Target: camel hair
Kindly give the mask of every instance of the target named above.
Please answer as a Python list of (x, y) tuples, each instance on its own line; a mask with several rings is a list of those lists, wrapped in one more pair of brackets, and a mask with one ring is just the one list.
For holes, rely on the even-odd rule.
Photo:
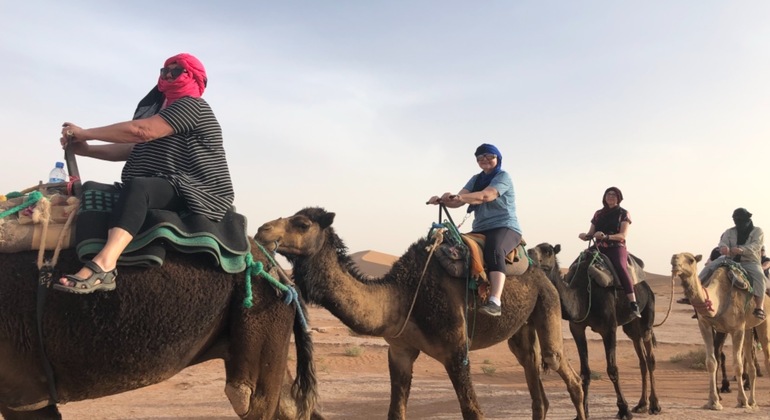
[[(415, 360), (423, 352), (443, 364), (454, 387), (464, 419), (482, 419), (483, 415), (472, 384), (467, 351), (489, 347), (504, 340), (523, 367), (532, 402), (532, 419), (545, 419), (549, 404), (540, 377), (540, 361), (557, 372), (565, 382), (579, 419), (584, 419), (582, 392), (577, 374), (571, 367), (563, 350), (558, 294), (541, 270), (530, 269), (520, 276), (507, 278), (502, 299), (502, 316), (492, 317), (466, 308), (466, 298), (471, 309), (480, 306), (480, 299), (468, 292), (465, 281), (448, 275), (435, 259), (429, 260), (430, 239), (424, 238), (411, 245), (383, 277), (373, 279), (363, 275), (347, 253), (347, 248), (331, 227), (335, 214), (317, 207), (302, 209), (294, 215), (266, 223), (259, 228), (256, 239), (266, 247), (286, 257), (293, 266), (293, 276), (304, 299), (324, 307), (356, 333), (382, 337), (389, 344), (388, 355), (391, 384), (391, 394), (388, 419), (405, 419)], [(474, 335), (469, 337), (466, 325), (474, 323)]]
[[(742, 378), (744, 371), (744, 361), (748, 367), (754, 365), (752, 349), (753, 343), (753, 336), (751, 329), (758, 326), (757, 333), (761, 342), (767, 343), (768, 324), (752, 315), (755, 305), (751, 292), (734, 287), (725, 267), (718, 267), (708, 280), (705, 287), (701, 283), (698, 274), (697, 263), (701, 261), (702, 256), (684, 252), (672, 256), (671, 262), (672, 270), (672, 281), (679, 278), (685, 296), (693, 306), (697, 314), (698, 325), (706, 347), (706, 363), (709, 374), (709, 398), (704, 408), (715, 410), (722, 409), (717, 389), (716, 372), (718, 365), (715, 349), (715, 333), (723, 333), (731, 336), (733, 351), (733, 361), (736, 378)], [(748, 399), (743, 386), (738, 386), (738, 407), (754, 409), (758, 406), (755, 397), (756, 373), (755, 369), (746, 369), (748, 373), (749, 391)], [(770, 371), (770, 350), (763, 346), (766, 370)]]
[[(212, 359), (224, 359), (226, 378), (225, 392), (236, 414), (243, 419), (308, 418), (313, 412), (317, 395), (312, 343), (294, 305), (287, 305), (268, 282), (257, 277), (252, 280), (253, 306), (246, 309), (243, 304), (246, 295), (244, 274), (227, 274), (200, 255), (169, 252), (162, 266), (153, 268), (120, 267), (115, 291), (80, 295), (51, 291), (47, 293), (42, 321), (43, 345), (54, 374), (56, 401), (51, 396), (43, 365), (36, 324), (37, 251), (0, 254), (2, 273), (0, 280), (0, 414), (7, 420), (62, 419), (56, 404), (92, 399), (124, 392), (164, 381), (187, 367)], [(292, 332), (296, 335), (297, 369), (293, 389), (297, 402), (296, 408), (281, 396)], [(53, 278), (58, 279), (61, 274), (76, 272), (82, 264), (72, 249), (62, 250)], [(253, 258), (270, 268), (267, 258), (252, 240)]]
[[(630, 314), (627, 297), (622, 289), (601, 287), (591, 282), (588, 272), (588, 259), (582, 259), (579, 266), (575, 268), (573, 278), (565, 279), (562, 275), (556, 255), (561, 251), (560, 244), (553, 246), (548, 243), (542, 243), (528, 250), (530, 257), (547, 275), (558, 291), (561, 301), (563, 319), (567, 320), (579, 354), (584, 395), (586, 416), (589, 416), (588, 399), (591, 377), (585, 328), (589, 327), (601, 336), (605, 350), (607, 373), (615, 388), (618, 410), (617, 419), (631, 419), (634, 413), (659, 414), (661, 409), (655, 389), (654, 373), (656, 365), (653, 348), (656, 344), (653, 328), (655, 309), (654, 293), (646, 282), (635, 284), (634, 289), (642, 317), (637, 319)], [(639, 402), (630, 412), (620, 386), (616, 355), (617, 328), (621, 325), (633, 344), (639, 361), (642, 380), (642, 390)], [(647, 391), (649, 375), (649, 398)]]

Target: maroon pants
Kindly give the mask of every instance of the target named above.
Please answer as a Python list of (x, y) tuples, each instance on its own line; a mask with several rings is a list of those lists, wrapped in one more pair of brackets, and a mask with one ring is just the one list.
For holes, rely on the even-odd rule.
[(610, 259), (619, 277), (620, 282), (626, 294), (630, 294), (634, 292), (631, 278), (628, 271), (628, 255), (626, 247), (622, 246), (618, 246), (614, 247), (599, 247), (599, 250)]

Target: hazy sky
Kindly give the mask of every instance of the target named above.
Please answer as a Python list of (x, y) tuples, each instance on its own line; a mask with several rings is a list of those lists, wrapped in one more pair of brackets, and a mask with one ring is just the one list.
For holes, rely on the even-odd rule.
[[(370, 249), (399, 256), (428, 230), (437, 217), (437, 207), (424, 205), (429, 196), (458, 191), (478, 169), (472, 152), (483, 142), (495, 144), (503, 154), (503, 167), (513, 176), (519, 218), (527, 241), (532, 245), (545, 241), (562, 244), (561, 264), (567, 266), (585, 245), (576, 235), (585, 231), (606, 187), (618, 186), (626, 197), (621, 205), (630, 211), (629, 250), (646, 261), (648, 271), (667, 275), (671, 254), (684, 251), (707, 254), (731, 222), (731, 212), (745, 206), (770, 236), (770, 141), (770, 3), (765, 1), (659, 1), (637, 2), (583, 1), (399, 1), (209, 2), (9, 1), (0, 1), (0, 124), (3, 134), (3, 172), (0, 193), (21, 190), (44, 178), (63, 155), (58, 143), (61, 122), (69, 121), (87, 128), (131, 119), (136, 104), (157, 81), (158, 71), (167, 57), (184, 51), (195, 55), (205, 64), (210, 81), (205, 94), (223, 128), (238, 210), (248, 217), (250, 235), (265, 221), (292, 214), (306, 206), (321, 206), (338, 214), (334, 225), (352, 253)], [(118, 181), (121, 165), (79, 158), (81, 178), (103, 182)], [(451, 215), (459, 223), (465, 211), (457, 208)]]

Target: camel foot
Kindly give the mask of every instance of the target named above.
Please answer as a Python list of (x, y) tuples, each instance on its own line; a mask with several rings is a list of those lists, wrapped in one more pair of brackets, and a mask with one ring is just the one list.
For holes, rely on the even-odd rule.
[(717, 402), (709, 402), (702, 407), (705, 409), (719, 411), (723, 410), (721, 403)]
[(720, 389), (720, 393), (731, 393), (729, 381), (725, 383), (722, 383), (722, 385)]
[(647, 413), (648, 411), (648, 406), (647, 402), (641, 402), (631, 410), (634, 413)]
[(652, 415), (656, 415), (661, 413), (662, 409), (658, 401), (656, 400), (651, 400), (650, 409), (649, 407), (648, 414)]
[(620, 409), (617, 414), (615, 418), (622, 420), (631, 420), (634, 416), (629, 412), (627, 408), (623, 409)]

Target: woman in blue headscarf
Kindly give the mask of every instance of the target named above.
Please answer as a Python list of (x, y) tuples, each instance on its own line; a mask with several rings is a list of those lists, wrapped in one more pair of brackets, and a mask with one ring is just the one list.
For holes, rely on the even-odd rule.
[(487, 303), (478, 310), (492, 316), (499, 316), (501, 312), (501, 297), (505, 280), (505, 257), (521, 243), (522, 233), (516, 213), (515, 194), (511, 176), (501, 168), (502, 156), (499, 150), (492, 144), (483, 144), (475, 150), (476, 160), (482, 171), (472, 177), (457, 194), (446, 192), (440, 197), (434, 196), (427, 200), (429, 204), (443, 204), (450, 208), (456, 208), (468, 204), (468, 213), (474, 212), (473, 232), (485, 234), (484, 260), (491, 285), (490, 295)]

